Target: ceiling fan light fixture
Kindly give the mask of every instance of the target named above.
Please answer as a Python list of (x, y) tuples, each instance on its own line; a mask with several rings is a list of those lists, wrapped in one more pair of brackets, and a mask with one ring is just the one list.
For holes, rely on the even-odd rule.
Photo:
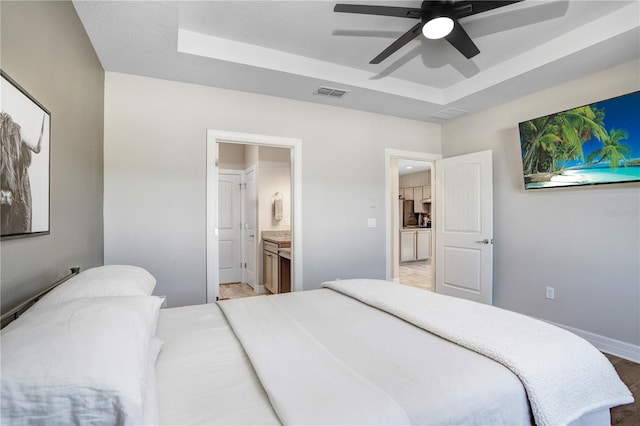
[(454, 22), (452, 18), (445, 16), (439, 16), (433, 18), (426, 22), (422, 29), (422, 31), (425, 37), (431, 39), (441, 39), (450, 34), (454, 27)]

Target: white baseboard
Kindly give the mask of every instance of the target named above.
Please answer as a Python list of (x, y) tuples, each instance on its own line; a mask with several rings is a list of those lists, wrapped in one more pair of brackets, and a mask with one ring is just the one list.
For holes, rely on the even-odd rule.
[(637, 363), (640, 363), (640, 346), (631, 344), (607, 337), (561, 324), (555, 323), (551, 321), (545, 321), (571, 332), (581, 337), (589, 342), (599, 350), (606, 353)]

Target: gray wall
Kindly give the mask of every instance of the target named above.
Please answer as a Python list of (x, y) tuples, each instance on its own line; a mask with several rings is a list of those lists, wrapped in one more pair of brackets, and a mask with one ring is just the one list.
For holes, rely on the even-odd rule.
[[(302, 140), (303, 285), (305, 289), (316, 288), (323, 281), (334, 278), (363, 277), (385, 278), (385, 148), (440, 153), (440, 125), (266, 96), (122, 74), (107, 72), (105, 90), (105, 263), (127, 262), (147, 268), (159, 280), (155, 293), (168, 295), (168, 304), (173, 306), (205, 302), (206, 282), (205, 217), (206, 173), (206, 129), (298, 138)], [(367, 228), (367, 217), (376, 217), (378, 225), (375, 229)]]
[[(486, 111), (458, 119), (443, 126), (443, 155), (447, 157), (487, 149), (493, 150), (494, 172), (494, 304), (509, 309), (635, 345), (640, 343), (640, 183), (529, 191), (524, 191), (517, 124), (522, 121), (635, 91), (640, 90), (640, 66), (637, 61), (550, 89)], [(545, 286), (555, 287), (555, 300), (545, 300)]]
[(68, 273), (68, 268), (75, 265), (85, 268), (103, 264), (103, 116), (104, 72), (71, 2), (22, 2), (0, 1), (1, 27), (0, 67), (51, 112), (50, 207), (50, 235), (1, 241), (1, 288), (2, 309), (10, 308)]

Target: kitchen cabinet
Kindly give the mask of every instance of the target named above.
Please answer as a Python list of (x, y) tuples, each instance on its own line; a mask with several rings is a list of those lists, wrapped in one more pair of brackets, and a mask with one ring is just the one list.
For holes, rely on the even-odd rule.
[(422, 198), (430, 200), (431, 198), (431, 186), (422, 186)]
[(416, 256), (417, 260), (422, 260), (427, 259), (431, 257), (431, 252), (432, 244), (431, 237), (432, 235), (431, 230), (418, 230), (416, 233)]
[(423, 197), (423, 192), (422, 187), (415, 187), (411, 189), (413, 189), (414, 199), (414, 213), (423, 213), (423, 205), (421, 201)]
[(264, 243), (263, 260), (263, 279), (265, 288), (272, 293), (278, 293), (279, 273), (279, 263), (278, 246), (277, 244), (265, 241)]
[(404, 200), (414, 200), (414, 213), (430, 213), (430, 209), (426, 203), (421, 202), (424, 200), (428, 200), (427, 203), (430, 202), (431, 196), (431, 186), (425, 185), (427, 186), (421, 186), (402, 188), (400, 189), (400, 193)]
[(279, 249), (279, 275), (278, 279), (279, 285), (279, 293), (291, 292), (291, 270), (290, 249)]
[(403, 188), (402, 191), (403, 196), (405, 200), (414, 200), (414, 188)]
[(431, 243), (432, 235), (430, 229), (413, 229), (409, 230), (402, 230), (400, 233), (400, 262), (419, 260), (424, 260), (431, 257)]
[(291, 280), (290, 257), (291, 257), (290, 242), (263, 240), (263, 280), (265, 288), (272, 294), (282, 293), (291, 291)]
[(410, 231), (401, 231), (400, 236), (400, 261), (403, 262), (407, 261), (416, 260), (416, 230)]
[(430, 209), (431, 195), (431, 186), (422, 186), (414, 189), (414, 193), (419, 193), (420, 197), (419, 201), (414, 201), (414, 207), (417, 203), (417, 206), (414, 208), (416, 213), (430, 213), (431, 207)]

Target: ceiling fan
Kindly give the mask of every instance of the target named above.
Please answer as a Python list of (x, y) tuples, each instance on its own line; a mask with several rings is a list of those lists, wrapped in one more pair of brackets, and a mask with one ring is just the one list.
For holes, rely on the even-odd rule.
[(344, 4), (336, 4), (333, 12), (340, 12), (389, 16), (416, 19), (421, 20), (372, 60), (369, 64), (378, 64), (422, 33), (426, 37), (430, 39), (444, 38), (454, 47), (468, 59), (477, 55), (480, 51), (457, 20), (462, 18), (519, 2), (523, 0), (501, 1), (472, 0), (466, 1), (450, 1), (426, 0), (422, 2), (421, 8), (415, 8), (388, 6)]

